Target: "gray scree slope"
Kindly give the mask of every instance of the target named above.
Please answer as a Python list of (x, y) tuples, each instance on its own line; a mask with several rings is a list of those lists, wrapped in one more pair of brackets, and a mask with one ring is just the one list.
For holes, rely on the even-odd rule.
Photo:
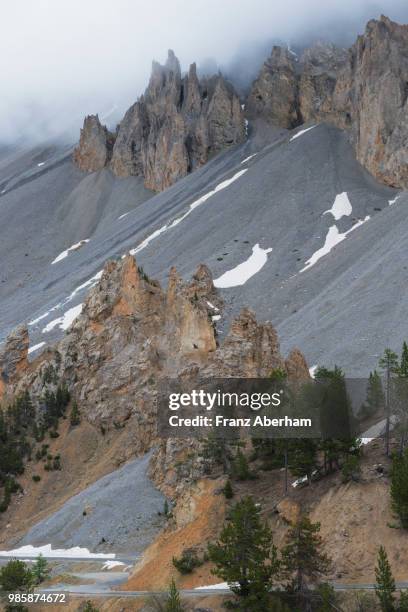
[[(31, 344), (50, 342), (62, 331), (56, 325), (50, 333), (42, 333), (45, 326), (84, 299), (86, 287), (66, 302), (71, 293), (99, 271), (108, 257), (118, 257), (137, 246), (151, 234), (186, 213), (192, 203), (241, 170), (248, 170), (225, 189), (219, 190), (174, 227), (163, 232), (135, 256), (148, 273), (165, 284), (169, 268), (174, 264), (186, 279), (202, 261), (210, 266), (215, 278), (250, 257), (254, 244), (273, 249), (262, 269), (242, 286), (223, 290), (227, 308), (217, 325), (222, 338), (232, 317), (244, 304), (254, 308), (259, 319), (269, 319), (276, 325), (285, 351), (296, 345), (304, 352), (309, 364), (341, 365), (348, 374), (364, 375), (377, 364), (379, 354), (388, 345), (397, 350), (408, 333), (408, 302), (403, 293), (408, 273), (404, 260), (408, 242), (407, 198), (403, 192), (393, 206), (388, 206), (398, 193), (377, 183), (358, 163), (344, 133), (322, 123), (291, 141), (296, 132), (277, 131), (265, 137), (265, 131), (254, 129), (247, 142), (224, 153), (157, 196), (146, 190), (138, 178), (116, 179), (106, 170), (86, 175), (75, 169), (66, 151), (45, 148), (46, 165), (33, 167), (42, 151), (0, 154), (0, 183), (6, 191), (0, 195), (1, 234), (0, 332), (2, 340), (16, 323), (32, 321), (62, 303), (41, 320), (30, 326)], [(368, 215), (371, 219), (353, 232), (310, 269), (300, 273), (306, 262), (324, 243), (330, 227), (335, 225), (342, 234)], [(337, 221), (327, 211), (341, 192), (347, 192), (353, 212)], [(50, 264), (61, 251), (87, 237), (91, 241), (54, 266)], [(257, 152), (249, 161), (241, 162)]]

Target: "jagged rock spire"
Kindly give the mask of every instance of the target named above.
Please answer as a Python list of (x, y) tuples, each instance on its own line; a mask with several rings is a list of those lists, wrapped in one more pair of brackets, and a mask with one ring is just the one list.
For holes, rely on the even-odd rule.
[(148, 188), (159, 191), (167, 187), (207, 161), (209, 156), (245, 139), (245, 121), (238, 97), (231, 85), (221, 76), (199, 82), (195, 64), (191, 64), (188, 75), (182, 78), (180, 64), (173, 51), (169, 50), (164, 66), (154, 60), (148, 86), (144, 94), (126, 113), (120, 124), (114, 144), (105, 127), (101, 126), (97, 117), (90, 117), (85, 120), (79, 145), (74, 154), (74, 160), (82, 170), (94, 171), (108, 165), (114, 174), (121, 177), (132, 175), (143, 175)]

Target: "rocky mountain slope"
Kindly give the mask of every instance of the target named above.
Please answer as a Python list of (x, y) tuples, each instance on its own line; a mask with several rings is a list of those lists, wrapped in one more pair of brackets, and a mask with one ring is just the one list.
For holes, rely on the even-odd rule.
[[(168, 376), (194, 380), (196, 376), (253, 377), (267, 376), (274, 368), (284, 369), (292, 380), (309, 377), (306, 361), (296, 348), (285, 359), (281, 356), (277, 334), (270, 323), (257, 323), (254, 314), (246, 308), (234, 321), (225, 340), (219, 341), (216, 329), (216, 313), (222, 311), (222, 300), (214, 287), (209, 269), (200, 265), (190, 283), (184, 283), (173, 267), (166, 291), (137, 267), (133, 256), (107, 263), (101, 278), (88, 295), (82, 312), (62, 340), (29, 363), (27, 328), (20, 328), (10, 336), (0, 355), (0, 402), (5, 405), (25, 391), (29, 392), (39, 418), (44, 410), (44, 397), (62, 383), (68, 387), (72, 400), (77, 402), (84, 422), (78, 429), (64, 427), (57, 444), (62, 465), (61, 487), (55, 488), (45, 472), (41, 490), (48, 484), (56, 514), (33, 527), (22, 543), (52, 543), (59, 546), (70, 515), (77, 535), (64, 544), (100, 545), (112, 498), (109, 492), (128, 488), (132, 477), (139, 495), (146, 495), (145, 513), (152, 517), (152, 510), (162, 498), (153, 490), (149, 490), (147, 478), (148, 462), (128, 466), (69, 501), (60, 512), (58, 506), (76, 492), (89, 471), (89, 464), (98, 466), (100, 476), (114, 464), (119, 467), (126, 461), (155, 447), (155, 456), (149, 467), (150, 478), (165, 492), (173, 497), (184, 490), (192, 480), (203, 476), (203, 463), (194, 454), (194, 444), (181, 440), (160, 440), (157, 431), (157, 394), (160, 381)], [(32, 524), (34, 517), (44, 519), (43, 503), (36, 504), (38, 485), (25, 479), (25, 495), (18, 497), (0, 519), (6, 525), (11, 517), (21, 514), (23, 524)], [(136, 503), (127, 520), (122, 521), (123, 529), (133, 529), (135, 524), (144, 529), (138, 537), (134, 550), (147, 538), (147, 528), (143, 521), (133, 519), (141, 510)], [(111, 526), (103, 543), (124, 547), (130, 543), (121, 530)], [(66, 474), (67, 458), (76, 446), (75, 439), (80, 442), (81, 452), (88, 452), (87, 460), (68, 463), (70, 471)], [(3, 535), (9, 541), (18, 534), (19, 524)], [(40, 457), (29, 471), (43, 471)], [(90, 518), (85, 521), (80, 511), (88, 506)], [(80, 437), (84, 428), (90, 444)], [(123, 500), (133, 492), (121, 493)], [(69, 438), (70, 452), (64, 443)], [(94, 468), (93, 480), (98, 472)]]

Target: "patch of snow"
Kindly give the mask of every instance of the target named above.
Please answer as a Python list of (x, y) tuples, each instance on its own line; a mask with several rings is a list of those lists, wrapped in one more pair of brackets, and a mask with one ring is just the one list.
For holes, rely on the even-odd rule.
[(239, 163), (243, 164), (247, 162), (257, 155), (257, 153), (255, 153), (247, 157)]
[(38, 350), (43, 347), (46, 343), (45, 342), (41, 342), (33, 346), (28, 349), (28, 354), (30, 354)]
[(214, 315), (211, 317), (212, 321), (217, 321), (221, 319), (221, 315)]
[(84, 239), (74, 244), (70, 247), (62, 252), (52, 261), (52, 265), (64, 259), (68, 256), (71, 251), (76, 251), (80, 249), (83, 245), (89, 242), (89, 239)]
[(309, 131), (318, 126), (316, 125), (314, 125), (312, 126), (299, 131), (295, 135), (291, 137), (289, 142), (291, 142), (304, 134)]
[(185, 219), (194, 210), (218, 192), (224, 189), (230, 185), (243, 175), (248, 170), (245, 169), (238, 172), (229, 179), (227, 179), (218, 184), (214, 189), (199, 198), (192, 203), (184, 214), (170, 223), (166, 224), (151, 234), (135, 248), (129, 251), (131, 255), (134, 255), (147, 247), (150, 243), (153, 240), (169, 229), (172, 229)]
[(352, 212), (352, 206), (349, 200), (347, 192), (343, 192), (335, 196), (335, 200), (331, 208), (325, 211), (323, 214), (332, 214), (335, 220), (339, 220), (344, 216), (349, 216)]
[(388, 201), (389, 206), (391, 206), (399, 199), (401, 194), (398, 194), (395, 198)]
[(207, 301), (207, 305), (212, 309), (217, 312), (218, 310), (219, 312), (219, 308), (218, 308), (211, 303), (212, 302)]
[(295, 481), (292, 483), (292, 487), (294, 487), (295, 488), (304, 483), (307, 482), (308, 479), (307, 476), (305, 476), (300, 478), (299, 478)]
[(364, 220), (360, 220), (344, 233), (340, 233), (336, 225), (331, 226), (328, 231), (325, 241), (324, 245), (313, 254), (310, 259), (306, 261), (306, 265), (300, 270), (300, 274), (305, 271), (314, 265), (323, 257), (329, 253), (335, 246), (341, 242), (353, 231), (369, 220), (371, 216), (366, 216)]
[(69, 302), (76, 297), (77, 294), (81, 292), (85, 289), (89, 287), (89, 288), (93, 286), (101, 279), (104, 270), (101, 270), (89, 279), (74, 289), (73, 291), (63, 303), (53, 308), (53, 310), (57, 308), (61, 305), (64, 305)]
[(126, 212), (128, 213), (125, 213), (118, 217), (118, 220), (120, 220), (124, 218), (128, 215), (130, 214), (130, 212)]
[(79, 304), (80, 305), (75, 306), (67, 311), (61, 316), (57, 318), (50, 322), (43, 328), (42, 333), (48, 333), (53, 330), (57, 326), (64, 331), (68, 329), (76, 318), (80, 315), (83, 305)]
[(245, 119), (245, 133), (247, 137), (248, 134), (248, 129), (249, 123), (247, 119)]
[(44, 163), (46, 162), (41, 162), (36, 165), (39, 167), (40, 167), (46, 164)]
[(23, 546), (17, 549), (6, 551), (0, 551), (0, 557), (37, 557), (40, 553), (46, 558), (73, 558), (96, 559), (113, 559), (117, 556), (114, 554), (96, 553), (92, 553), (86, 548), (75, 547), (68, 549), (52, 549), (51, 543), (46, 545), (37, 547), (30, 545)]
[(1, 194), (4, 194), (6, 191), (6, 189), (3, 189), (1, 192)]
[(318, 367), (317, 363), (316, 365), (311, 366), (309, 369), (309, 373), (312, 378), (314, 378), (315, 373)]
[(241, 104), (241, 109), (244, 110), (245, 110), (245, 104)]
[(245, 261), (228, 271), (227, 271), (218, 278), (214, 280), (214, 286), (218, 288), (227, 288), (244, 285), (251, 277), (261, 270), (267, 261), (267, 254), (271, 252), (273, 248), (262, 249), (257, 242), (252, 249), (252, 255)]
[(229, 587), (228, 583), (224, 582), (225, 583), (219, 583), (205, 586), (195, 587), (194, 591), (195, 590), (200, 590), (213, 589), (220, 590), (229, 589)]
[(125, 566), (125, 563), (119, 561), (109, 560), (107, 561), (106, 561), (102, 567), (102, 570), (110, 570), (116, 567), (121, 566)]

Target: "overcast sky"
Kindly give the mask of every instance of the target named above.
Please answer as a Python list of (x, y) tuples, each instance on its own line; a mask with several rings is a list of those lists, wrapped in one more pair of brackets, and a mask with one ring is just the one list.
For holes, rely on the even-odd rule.
[[(67, 129), (78, 129), (85, 114), (98, 112), (101, 117), (110, 113), (108, 123), (118, 117), (143, 91), (147, 83), (153, 58), (163, 62), (169, 48), (173, 48), (185, 70), (192, 61), (209, 66), (214, 61), (225, 70), (241, 64), (247, 73), (262, 62), (272, 40), (279, 39), (294, 45), (314, 37), (327, 37), (347, 45), (363, 30), (366, 21), (383, 13), (402, 22), (408, 22), (408, 1), (402, 0), (132, 0), (2, 0), (1, 16), (0, 55), (1, 92), (0, 97), (0, 141), (11, 141), (20, 136), (43, 139)], [(248, 67), (242, 62), (247, 56)]]

